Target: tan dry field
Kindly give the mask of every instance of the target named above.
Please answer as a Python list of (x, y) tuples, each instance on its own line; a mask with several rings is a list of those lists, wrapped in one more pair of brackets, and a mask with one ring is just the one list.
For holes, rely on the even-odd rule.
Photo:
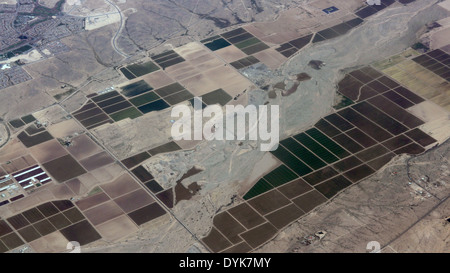
[(59, 253), (64, 251), (67, 250), (66, 247), (69, 242), (60, 232), (61, 231), (55, 231), (57, 232), (53, 232), (30, 243), (30, 245), (36, 252), (41, 253)]
[(64, 199), (69, 199), (75, 196), (76, 195), (64, 182), (63, 184), (59, 184), (51, 185), (51, 187), (48, 187), (48, 189), (54, 196), (57, 199), (63, 200)]
[(37, 120), (42, 123), (47, 123), (48, 126), (59, 123), (66, 120), (67, 112), (58, 105), (55, 104), (40, 111), (33, 113), (33, 115), (36, 119)]
[(5, 163), (5, 162), (25, 155), (29, 153), (28, 152), (27, 150), (21, 142), (17, 138), (13, 138), (3, 147), (2, 147), (0, 155), (0, 163)]
[(126, 171), (118, 164), (116, 163), (98, 168), (90, 172), (93, 176), (98, 182), (99, 184), (103, 184), (113, 180)]
[(161, 88), (174, 82), (174, 80), (169, 77), (165, 72), (160, 70), (143, 76), (139, 78), (144, 80), (151, 86), (155, 89)]
[(412, 91), (422, 96), (423, 97), (432, 101), (445, 109), (450, 110), (450, 84), (442, 78), (411, 60), (406, 60), (382, 71), (387, 74)]
[(247, 55), (239, 49), (233, 45), (230, 45), (230, 46), (217, 50), (214, 53), (217, 55), (226, 62), (229, 63), (236, 61), (243, 58), (247, 57)]
[(65, 155), (68, 154), (68, 153), (58, 141), (54, 139), (42, 143), (34, 146), (29, 149), (31, 154), (32, 154), (40, 164), (46, 163), (47, 162)]
[(287, 60), (288, 59), (274, 49), (273, 48), (269, 48), (269, 49), (264, 50), (254, 54), (253, 56), (263, 63), (268, 67), (273, 70), (277, 69), (277, 68)]
[(69, 136), (73, 136), (76, 134), (81, 134), (84, 130), (74, 119), (70, 119), (48, 126), (47, 129), (50, 133), (50, 134), (56, 138), (64, 138)]
[(113, 242), (123, 238), (132, 233), (138, 231), (138, 228), (127, 216), (123, 215), (105, 223), (101, 224), (96, 227), (99, 233), (102, 235), (102, 239), (108, 241)]
[(81, 182), (78, 178), (75, 178), (66, 182), (65, 183), (71, 190), (75, 195), (76, 196), (81, 196), (87, 193), (88, 191), (88, 190)]
[(15, 172), (26, 168), (33, 165), (37, 164), (36, 160), (29, 154), (28, 154), (12, 160), (11, 159), (9, 163), (6, 163), (2, 164), (3, 169), (9, 173)]

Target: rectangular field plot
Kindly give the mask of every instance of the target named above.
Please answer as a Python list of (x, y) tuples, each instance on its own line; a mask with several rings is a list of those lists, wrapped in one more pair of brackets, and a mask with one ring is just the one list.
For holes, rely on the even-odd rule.
[(384, 96), (401, 107), (405, 109), (410, 107), (414, 105), (414, 104), (400, 95), (394, 91), (391, 90), (383, 94), (383, 96)]
[(104, 112), (108, 114), (113, 114), (111, 113), (117, 112), (121, 110), (123, 110), (133, 105), (127, 101), (123, 101), (103, 108), (102, 108)]
[(79, 242), (81, 246), (95, 241), (102, 238), (101, 237), (99, 233), (97, 232), (87, 220), (84, 220), (84, 221), (77, 223), (65, 228), (60, 231), (63, 236), (69, 241), (75, 241)]
[(146, 206), (142, 208), (136, 210), (128, 214), (129, 217), (139, 226), (144, 224), (166, 214), (166, 212), (160, 205), (156, 203), (152, 203), (152, 204)]
[(344, 159), (343, 160), (338, 162), (333, 165), (333, 168), (341, 172), (344, 172), (353, 168), (363, 163), (363, 162), (354, 156), (351, 156), (351, 157)]
[(141, 189), (138, 190), (133, 192), (132, 192), (115, 199), (116, 204), (126, 213), (128, 213), (135, 210), (150, 204), (154, 202), (154, 199), (145, 191)]
[(364, 164), (365, 165), (362, 165), (344, 173), (344, 175), (354, 183), (374, 173), (375, 171), (368, 166)]
[(217, 229), (213, 227), (207, 236), (202, 239), (203, 243), (207, 245), (213, 252), (219, 252), (231, 246), (231, 244)]
[(322, 183), (314, 187), (321, 193), (328, 198), (330, 198), (337, 194), (339, 192), (352, 184), (349, 180), (342, 176), (338, 176), (338, 177), (333, 178)]
[(423, 124), (424, 122), (418, 118), (408, 112), (388, 99), (383, 96), (377, 96), (368, 100), (369, 103), (381, 110), (403, 124), (410, 128), (414, 128)]
[(304, 133), (301, 133), (295, 136), (294, 137), (294, 138), (323, 160), (328, 163), (332, 163), (338, 160), (338, 158), (331, 153), (318, 143), (309, 136)]
[(65, 156), (61, 157), (43, 164), (43, 166), (53, 178), (54, 178), (60, 183), (78, 176), (87, 172), (82, 167), (70, 154)]
[(244, 68), (250, 66), (259, 62), (260, 61), (256, 58), (252, 56), (248, 56), (250, 57), (243, 58), (234, 62), (230, 63), (234, 68), (239, 69)]
[(400, 154), (406, 154), (417, 155), (422, 153), (426, 150), (424, 148), (419, 145), (415, 143), (412, 143), (405, 146), (394, 151), (397, 155)]
[(155, 92), (149, 92), (144, 94), (133, 98), (129, 100), (132, 104), (136, 106), (140, 106), (147, 103), (160, 99), (160, 95), (159, 97)]
[(335, 141), (339, 144), (344, 148), (348, 150), (349, 152), (354, 153), (358, 152), (364, 149), (362, 146), (352, 139), (345, 134), (341, 134), (336, 136), (332, 139)]
[(332, 137), (341, 133), (341, 131), (337, 129), (325, 120), (324, 119), (320, 119), (314, 126), (327, 135), (327, 136)]
[(288, 198), (291, 199), (296, 197), (309, 191), (313, 189), (310, 185), (309, 185), (302, 179), (297, 179), (282, 186), (278, 188), (279, 191)]
[(262, 215), (264, 215), (289, 204), (290, 204), (290, 201), (280, 193), (276, 190), (272, 190), (248, 201), (248, 204)]
[(110, 98), (96, 104), (101, 108), (104, 108), (118, 103), (121, 102), (125, 101), (125, 99), (124, 97), (119, 95), (119, 96), (114, 97)]
[(245, 228), (250, 229), (261, 224), (265, 222), (264, 218), (260, 216), (257, 212), (246, 203), (243, 203), (230, 209), (227, 211), (237, 220), (242, 224)]
[[(105, 192), (108, 195), (112, 198), (115, 198), (140, 188), (139, 186), (132, 177), (128, 174), (123, 174), (112, 182), (102, 185), (101, 187)], [(104, 197), (97, 197), (99, 201), (98, 202), (105, 199)]]
[(217, 89), (202, 96), (202, 101), (208, 105), (219, 104), (222, 106), (223, 106), (229, 102), (232, 98), (231, 96), (222, 89)]
[[(127, 70), (133, 75), (136, 77), (139, 77), (149, 73), (151, 73), (160, 69), (160, 68), (151, 61), (149, 61), (144, 63), (138, 64), (134, 64), (130, 65), (125, 68)], [(125, 76), (128, 78), (126, 74)]]
[(96, 102), (97, 103), (110, 98), (120, 95), (117, 91), (112, 91), (99, 95), (94, 94), (94, 95), (95, 96), (91, 97), (92, 101)]
[(269, 223), (265, 223), (265, 224), (259, 226), (242, 234), (242, 238), (251, 246), (255, 249), (257, 247), (271, 238), (276, 234), (277, 230), (273, 225)]
[(338, 111), (339, 115), (347, 120), (360, 129), (365, 133), (373, 138), (378, 141), (383, 141), (391, 137), (391, 135), (383, 129), (377, 125), (373, 123), (363, 116), (359, 114), (355, 111), (349, 108)]
[(271, 151), (271, 153), (287, 166), (300, 176), (306, 175), (312, 171), (312, 169), (310, 168), (291, 153), (286, 149), (282, 146), (279, 146), (276, 151)]
[(408, 128), (393, 119), (376, 108), (370, 104), (366, 102), (361, 102), (351, 107), (380, 126), (385, 129), (393, 135), (397, 135), (404, 132), (408, 130)]
[(148, 189), (154, 193), (157, 193), (162, 191), (163, 189), (155, 180), (151, 180), (151, 181), (144, 183), (144, 184)]
[(305, 163), (309, 166), (314, 169), (318, 169), (325, 166), (326, 164), (303, 146), (292, 138), (289, 138), (282, 141), (281, 142), (282, 145), (299, 158)]
[(130, 169), (146, 160), (147, 159), (151, 157), (147, 152), (143, 152), (141, 153), (125, 159), (121, 161), (125, 166), (126, 167)]
[(203, 44), (211, 50), (214, 51), (227, 47), (232, 44), (229, 43), (229, 42), (222, 38), (219, 37), (221, 36), (216, 36), (216, 39), (209, 41)]
[(425, 147), (438, 141), (436, 141), (436, 140), (421, 130), (417, 128), (405, 133), (405, 134), (412, 139), (422, 146)]
[(32, 136), (29, 136), (26, 132), (22, 131), (17, 137), (27, 148), (29, 148), (36, 145), (47, 141), (53, 139), (53, 137), (47, 131), (41, 132), (43, 133), (36, 134)]
[(132, 170), (132, 172), (140, 181), (144, 183), (145, 182), (152, 180), (154, 177), (142, 166), (140, 166)]
[(135, 108), (133, 107), (131, 107), (124, 110), (119, 111), (112, 114), (110, 116), (115, 122), (128, 118), (133, 119), (143, 115), (142, 114), (142, 113)]
[(172, 141), (172, 142), (167, 143), (154, 148), (148, 151), (151, 156), (154, 156), (161, 153), (166, 153), (180, 150), (182, 149), (179, 145)]
[(312, 210), (323, 203), (327, 202), (327, 198), (325, 197), (320, 193), (316, 190), (313, 190), (296, 198), (291, 201), (296, 205), (303, 211), (306, 213)]
[(346, 135), (353, 139), (358, 143), (363, 146), (367, 148), (368, 147), (375, 145), (377, 142), (367, 135), (357, 128), (354, 128), (346, 132)]
[(274, 212), (270, 214), (266, 215), (266, 217), (272, 225), (273, 225), (278, 229), (280, 229), (286, 226), (297, 219), (303, 215), (304, 215), (304, 212), (295, 205), (291, 204)]
[(274, 188), (274, 186), (269, 183), (263, 178), (261, 178), (243, 197), (244, 200), (247, 200), (266, 192)]
[(163, 110), (170, 107), (170, 106), (168, 103), (161, 99), (155, 101), (138, 107), (138, 108), (141, 112), (145, 114), (154, 111), (158, 111)]
[(269, 46), (261, 42), (262, 43), (259, 43), (252, 45), (248, 47), (242, 48), (241, 50), (248, 55), (250, 55), (264, 50), (269, 48)]
[(379, 144), (379, 145), (374, 146), (367, 149), (356, 154), (356, 158), (357, 157), (363, 161), (369, 161), (384, 154), (389, 152), (389, 150), (382, 145)]
[(382, 156), (371, 161), (367, 163), (368, 166), (375, 170), (378, 170), (388, 163), (392, 158), (396, 156), (394, 153), (389, 153), (387, 154)]
[(242, 241), (242, 240), (239, 236), (239, 234), (247, 230), (236, 220), (227, 212), (225, 211), (215, 216), (213, 220), (213, 224), (222, 234), (226, 236), (228, 240), (234, 244), (236, 244)]
[(153, 61), (154, 61), (164, 69), (174, 65), (185, 61), (185, 59), (183, 58), (174, 51), (172, 50), (167, 51), (167, 52), (157, 55), (151, 57)]
[(179, 92), (172, 95), (171, 95), (164, 97), (164, 100), (171, 105), (174, 105), (193, 98), (195, 97), (187, 90), (183, 90)]
[(322, 182), (328, 179), (337, 175), (338, 175), (338, 172), (331, 167), (329, 166), (326, 167), (313, 173), (312, 173), (302, 178), (311, 185), (313, 185), (313, 186)]
[(178, 83), (174, 83), (169, 85), (155, 90), (155, 94), (156, 92), (160, 97), (164, 97), (178, 92), (184, 89), (185, 88)]
[(346, 131), (351, 129), (355, 127), (350, 123), (338, 115), (336, 114), (332, 114), (325, 117), (325, 119), (331, 124), (342, 131)]
[(133, 97), (149, 91), (153, 89), (152, 87), (143, 80), (140, 81), (136, 82), (135, 82), (122, 87), (121, 88), (122, 91), (121, 92), (124, 96), (129, 97)]

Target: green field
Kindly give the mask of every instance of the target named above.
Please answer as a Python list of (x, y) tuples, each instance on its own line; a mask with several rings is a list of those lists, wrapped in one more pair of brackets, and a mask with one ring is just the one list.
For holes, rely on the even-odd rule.
[(142, 116), (142, 113), (137, 110), (136, 108), (132, 107), (126, 109), (115, 113), (110, 115), (110, 116), (115, 122), (128, 118), (133, 119), (137, 117)]

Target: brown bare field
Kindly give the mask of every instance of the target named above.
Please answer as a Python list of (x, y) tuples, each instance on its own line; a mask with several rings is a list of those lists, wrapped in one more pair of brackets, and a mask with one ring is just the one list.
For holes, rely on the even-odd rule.
[(33, 165), (38, 164), (30, 154), (27, 154), (27, 155), (20, 157), (10, 161), (10, 163), (6, 164), (6, 163), (2, 165), (3, 169), (7, 172), (10, 173), (15, 172)]
[(113, 201), (109, 201), (93, 208), (87, 210), (83, 212), (93, 225), (98, 225), (115, 218), (124, 213), (123, 212)]
[(89, 156), (93, 155), (102, 151), (102, 150), (94, 141), (90, 139), (87, 135), (83, 134), (72, 139), (72, 145), (67, 148), (72, 155), (78, 160), (80, 160), (88, 157)]
[(112, 182), (101, 186), (101, 187), (111, 198), (115, 198), (119, 196), (123, 195), (139, 188), (141, 188), (139, 186), (129, 174), (124, 174), (122, 175)]
[(65, 155), (68, 154), (68, 153), (57, 140), (54, 139), (37, 145), (30, 148), (31, 153), (38, 161), (41, 164), (45, 163), (49, 161)]
[(81, 165), (86, 168), (87, 171), (91, 171), (114, 162), (114, 160), (112, 157), (111, 158), (107, 152), (101, 152), (99, 153), (91, 156), (82, 160), (80, 160)]
[(56, 199), (69, 199), (73, 197), (75, 195), (69, 187), (64, 183), (65, 184), (53, 185), (51, 186), (53, 187), (49, 187), (49, 191), (54, 195)]
[(76, 195), (82, 195), (86, 193), (87, 193), (88, 189), (84, 186), (78, 178), (75, 178), (71, 180), (64, 183), (72, 190), (72, 192)]
[(102, 236), (104, 240), (111, 241), (116, 241), (128, 235), (137, 231), (138, 227), (125, 215), (123, 215), (106, 223), (99, 225), (96, 227), (98, 231)]
[(111, 199), (103, 192), (100, 193), (96, 194), (82, 199), (76, 202), (76, 204), (80, 210), (84, 211), (85, 210), (103, 203)]
[(145, 191), (141, 189), (139, 189), (135, 191), (122, 196), (115, 199), (114, 200), (118, 206), (122, 208), (125, 212), (126, 213), (128, 213), (135, 210), (154, 202), (154, 199)]

